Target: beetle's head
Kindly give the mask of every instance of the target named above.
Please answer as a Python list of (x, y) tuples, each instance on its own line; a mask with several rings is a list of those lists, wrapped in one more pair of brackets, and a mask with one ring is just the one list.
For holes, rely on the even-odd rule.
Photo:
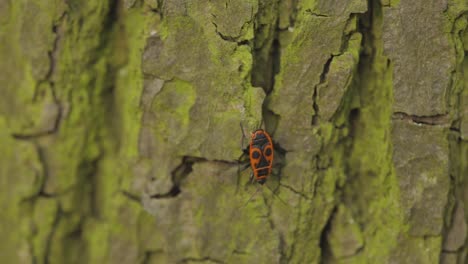
[(265, 137), (265, 131), (262, 129), (258, 129), (256, 130), (251, 134), (251, 138), (254, 139), (266, 138)]

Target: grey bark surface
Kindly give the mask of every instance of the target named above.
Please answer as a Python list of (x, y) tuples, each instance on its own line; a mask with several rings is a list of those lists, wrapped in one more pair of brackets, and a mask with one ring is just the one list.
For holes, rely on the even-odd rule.
[[(0, 262), (5, 263), (449, 263), (467, 263), (468, 140), (468, 3), (464, 0), (274, 0), (227, 0), (223, 1), (173, 0), (66, 1), (0, 0), (0, 205), (3, 211), (0, 220)], [(261, 124), (276, 142), (273, 172), (264, 186), (249, 181), (250, 168), (238, 172), (248, 160), (240, 158), (252, 132)], [(241, 123), (248, 138), (243, 138)]]

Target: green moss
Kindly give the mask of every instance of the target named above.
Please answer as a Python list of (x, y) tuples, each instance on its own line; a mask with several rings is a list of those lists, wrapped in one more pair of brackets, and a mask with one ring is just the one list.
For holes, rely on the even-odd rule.
[(249, 80), (253, 60), (250, 47), (246, 45), (241, 45), (235, 48), (235, 50), (231, 57), (232, 60), (235, 65), (238, 65), (239, 76), (240, 78), (245, 80)]
[[(111, 108), (117, 117), (112, 120), (101, 120), (106, 126), (100, 131), (101, 137), (107, 139), (100, 142), (107, 155), (99, 163), (99, 169), (96, 174), (93, 187), (95, 194), (94, 207), (104, 220), (102, 221), (89, 220), (86, 225), (86, 246), (89, 255), (90, 263), (101, 263), (107, 261), (116, 261), (115, 250), (111, 243), (117, 237), (123, 237), (116, 244), (127, 243), (136, 245), (136, 225), (130, 224), (131, 228), (124, 228), (126, 219), (119, 215), (119, 211), (129, 206), (137, 212), (142, 209), (137, 207), (135, 202), (125, 200), (121, 190), (131, 193), (135, 192), (133, 184), (133, 166), (139, 155), (139, 140), (142, 116), (141, 101), (141, 96), (143, 89), (143, 76), (141, 72), (141, 60), (143, 49), (146, 43), (145, 38), (151, 30), (150, 25), (158, 29), (159, 17), (150, 13), (144, 13), (140, 8), (132, 8), (122, 13), (123, 17), (122, 22), (124, 30), (116, 33), (114, 37), (124, 41), (124, 45), (113, 47), (113, 53), (124, 57), (124, 67), (118, 69), (115, 79), (115, 93), (114, 102), (106, 102), (119, 107)], [(117, 136), (119, 143), (118, 147), (112, 142)], [(116, 164), (114, 160), (123, 160), (128, 161)], [(101, 118), (105, 118), (107, 113), (103, 112)]]
[[(387, 66), (387, 59), (383, 54), (382, 31), (382, 11), (378, 5), (373, 11), (371, 30), (365, 39), (373, 38), (375, 42), (365, 42), (365, 48), (371, 49), (375, 57), (371, 58), (366, 57), (362, 60), (358, 79), (354, 87), (360, 102), (360, 107), (357, 113), (352, 118), (350, 132), (352, 136), (352, 146), (346, 166), (348, 180), (345, 187), (344, 196), (344, 201), (350, 209), (357, 222), (363, 227), (362, 232), (365, 243), (362, 253), (355, 257), (356, 264), (366, 259), (366, 263), (371, 263), (389, 258), (392, 249), (397, 247), (397, 240), (399, 232), (403, 232), (403, 220), (399, 200), (400, 195), (398, 182), (392, 166), (392, 148), (390, 135), (391, 131), (392, 100), (392, 68)], [(359, 195), (355, 195), (356, 190), (359, 190)]]
[[(47, 254), (49, 263), (135, 263), (139, 262), (172, 263), (187, 257), (220, 259), (235, 263), (265, 263), (279, 260), (299, 263), (328, 262), (371, 263), (396, 260), (404, 263), (437, 262), (442, 237), (412, 237), (408, 235), (419, 220), (407, 223), (402, 215), (398, 182), (391, 161), (392, 68), (383, 54), (380, 6), (376, 6), (371, 32), (364, 33), (364, 47), (361, 51), (361, 33), (355, 33), (358, 18), (348, 13), (360, 13), (364, 1), (351, 1), (343, 16), (328, 12), (326, 1), (300, 1), (297, 10), (292, 1), (276, 3), (261, 0), (260, 7), (265, 13), (258, 13), (258, 1), (205, 3), (191, 2), (183, 6), (172, 6), (170, 2), (144, 1), (163, 16), (131, 1), (128, 10), (105, 1), (84, 3), (74, 0), (66, 3), (50, 1), (41, 3), (5, 1), (8, 21), (0, 15), (1, 58), (0, 69), (8, 78), (0, 105), (0, 140), (4, 156), (0, 162), (0, 202), (4, 209), (0, 234), (8, 243), (0, 244), (0, 259), (7, 263), (43, 262)], [(242, 174), (239, 192), (235, 193), (237, 165), (231, 163), (240, 153), (240, 121), (248, 133), (259, 125), (265, 93), (251, 79), (252, 70), (262, 78), (269, 65), (252, 66), (254, 49), (242, 41), (249, 41), (268, 58), (277, 20), (282, 30), (294, 25), (289, 31), (280, 33), (281, 67), (274, 89), (268, 99), (268, 106), (275, 115), (268, 120), (277, 141), (289, 152), (278, 155), (278, 163), (283, 161), (281, 184), (275, 193), (294, 208), (285, 206), (263, 186), (255, 198), (243, 207), (257, 187), (245, 184), (249, 171)], [(147, 215), (137, 199), (152, 186), (151, 178), (165, 179), (171, 188), (171, 171), (181, 164), (182, 156), (202, 157), (181, 183), (182, 192), (176, 197), (152, 200), (145, 205), (155, 216)], [(331, 112), (332, 118), (311, 123), (314, 114), (312, 89), (323, 80), (329, 86), (331, 74), (351, 68), (343, 94)], [(10, 134), (26, 135), (47, 131), (56, 119), (44, 116), (57, 99), (62, 112), (58, 131), (22, 142)], [(462, 142), (454, 155), (460, 155), (452, 170), (458, 180), (467, 173), (467, 146)], [(144, 78), (164, 82), (162, 89), (144, 106)], [(343, 252), (345, 235), (350, 235), (361, 250), (346, 259), (335, 259), (348, 254)], [(466, 4), (462, 1), (451, 1), (447, 12), (449, 20), (458, 16)], [(57, 45), (53, 75), (45, 78), (50, 67), (49, 54), (56, 39)], [(467, 26), (463, 19), (446, 29), (456, 35)], [(332, 256), (327, 256), (319, 242), (328, 233)], [(462, 64), (463, 42), (455, 38), (458, 64)], [(454, 75), (455, 91), (461, 93), (465, 81)], [(422, 195), (428, 189), (415, 183), (412, 189)], [(154, 143), (147, 156), (142, 157), (141, 148)], [(306, 10), (322, 12), (331, 18), (315, 16)], [(272, 175), (267, 184), (278, 185), (279, 179)], [(338, 218), (330, 220), (333, 208), (338, 207)], [(331, 54), (335, 54), (327, 71), (325, 65)], [(153, 44), (154, 54), (144, 53)], [(148, 131), (154, 142), (142, 136)], [(393, 7), (399, 1), (385, 1)], [(39, 192), (53, 197), (37, 197)], [(67, 15), (60, 19), (65, 7)]]
[[(125, 49), (122, 53), (128, 53), (126, 66), (120, 69), (116, 77), (116, 91), (115, 104), (119, 106), (116, 111), (119, 117), (117, 127), (121, 144), (119, 150), (119, 156), (130, 163), (118, 165), (116, 169), (113, 159), (107, 160), (106, 170), (107, 180), (113, 183), (107, 182), (102, 185), (103, 189), (103, 195), (107, 201), (102, 204), (111, 204), (113, 195), (115, 195), (116, 186), (120, 181), (121, 188), (134, 193), (132, 186), (134, 178), (129, 176), (133, 174), (132, 165), (139, 155), (138, 149), (142, 116), (141, 101), (141, 97), (143, 89), (143, 76), (141, 70), (141, 62), (142, 52), (146, 42), (145, 38), (151, 30), (157, 30), (159, 27), (159, 16), (155, 15), (154, 16), (142, 13), (137, 9), (131, 9), (126, 12), (125, 27), (125, 34), (127, 41)], [(112, 175), (119, 170), (122, 176), (119, 180)], [(110, 208), (104, 205), (103, 208)], [(149, 26), (155, 24), (155, 26)]]
[[(97, 213), (107, 221), (119, 221), (119, 218), (111, 218), (113, 210), (112, 197), (116, 192), (123, 173), (117, 170), (113, 161), (118, 157), (110, 155), (97, 167), (96, 162), (103, 152), (115, 150), (112, 142), (117, 135), (104, 130), (103, 127), (110, 127), (116, 123), (106, 120), (107, 111), (112, 110), (107, 92), (113, 81), (109, 70), (116, 66), (113, 61), (99, 57), (111, 54), (111, 46), (106, 44), (112, 33), (112, 29), (103, 27), (107, 18), (108, 7), (107, 3), (81, 4), (70, 2), (68, 14), (57, 28), (61, 35), (59, 42), (60, 50), (57, 55), (54, 79), (57, 98), (62, 108), (62, 122), (53, 139), (49, 137), (38, 140), (44, 163), (37, 168), (37, 180), (28, 180), (36, 186), (27, 191), (28, 195), (36, 194), (41, 186), (41, 166), (47, 169), (46, 182), (43, 191), (49, 194), (58, 194), (61, 208), (66, 215), (61, 216), (51, 239), (48, 238), (51, 228), (47, 220), (55, 217), (56, 213), (52, 210), (42, 210), (41, 222), (37, 222), (41, 230), (33, 239), (31, 250), (41, 262), (46, 246), (50, 251), (50, 263), (72, 263), (78, 259), (86, 259), (88, 254), (95, 263), (102, 263), (107, 254), (109, 231), (105, 228), (93, 231), (97, 242), (85, 246), (77, 233), (82, 219), (93, 213)], [(120, 91), (127, 93), (119, 99), (131, 105), (119, 104), (126, 111), (134, 111), (138, 108), (141, 89), (128, 89), (142, 83), (140, 68), (141, 49), (144, 44), (144, 36), (132, 27), (144, 29), (146, 19), (144, 15), (135, 11), (129, 20), (128, 31), (131, 36), (131, 62), (127, 68), (131, 73), (125, 72), (119, 80)], [(41, 125), (40, 113), (51, 96), (51, 87), (48, 83), (37, 87), (38, 92), (45, 91), (45, 95), (39, 94), (41, 101), (25, 111), (36, 115), (32, 121), (19, 119), (10, 125), (15, 133), (34, 133)], [(122, 138), (132, 141), (123, 148), (122, 157), (136, 157), (139, 121), (132, 113), (124, 115), (128, 120)], [(36, 88), (35, 79), (26, 70), (24, 97), (20, 103), (29, 106)], [(30, 146), (34, 155), (36, 151), (32, 143), (23, 143)], [(29, 157), (28, 152), (23, 152), (22, 157)], [(49, 13), (38, 12), (41, 16)], [(32, 166), (36, 161), (30, 160)], [(134, 100), (126, 100), (133, 96)], [(24, 64), (28, 70), (29, 64)], [(21, 184), (24, 188), (29, 185)], [(36, 65), (39, 68), (48, 68)], [(17, 243), (11, 240), (12, 245)], [(52, 36), (52, 24), (50, 30)]]

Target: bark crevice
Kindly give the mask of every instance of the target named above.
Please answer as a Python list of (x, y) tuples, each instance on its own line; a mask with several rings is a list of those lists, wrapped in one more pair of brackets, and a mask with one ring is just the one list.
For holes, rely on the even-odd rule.
[(206, 256), (208, 257), (194, 258), (196, 257), (187, 257), (180, 260), (176, 263), (184, 264), (182, 263), (200, 262), (204, 262), (215, 263), (222, 264), (227, 263), (221, 260), (210, 257)]
[(450, 116), (446, 114), (442, 114), (429, 116), (421, 116), (413, 115), (401, 112), (395, 112), (392, 116), (393, 121), (394, 120), (401, 120), (410, 121), (416, 124), (432, 126), (450, 126)]

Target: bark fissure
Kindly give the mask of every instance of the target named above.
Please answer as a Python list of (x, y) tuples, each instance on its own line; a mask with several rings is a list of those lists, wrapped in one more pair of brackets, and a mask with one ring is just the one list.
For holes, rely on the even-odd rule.
[(312, 200), (313, 198), (306, 195), (304, 192), (300, 191), (299, 191), (288, 185), (280, 182), (279, 184), (283, 187), (300, 196), (307, 200)]
[(184, 180), (191, 174), (193, 170), (192, 168), (195, 163), (199, 163), (212, 162), (225, 164), (230, 165), (239, 165), (243, 162), (239, 161), (213, 160), (209, 160), (205, 158), (201, 157), (189, 156), (184, 156), (181, 162), (171, 173), (171, 180), (173, 185), (166, 193), (151, 194), (149, 198), (155, 199), (159, 199), (176, 198), (182, 191), (181, 185)]
[(173, 186), (171, 188), (168, 192), (160, 194), (154, 194), (150, 196), (153, 199), (157, 199), (174, 198), (178, 196), (182, 191), (180, 187), (183, 180), (185, 180), (193, 170), (192, 167), (195, 162), (206, 161), (205, 159), (186, 156), (181, 159), (182, 160), (181, 164), (174, 169), (171, 173), (171, 178)]
[(35, 146), (38, 157), (38, 159), (40, 163), (41, 164), (43, 177), (39, 189), (38, 195), (41, 196), (41, 195), (45, 197), (51, 197), (51, 195), (46, 193), (45, 192), (45, 185), (49, 177), (49, 170), (46, 158), (45, 157), (44, 151), (41, 147), (40, 145), (36, 144)]
[(140, 205), (141, 203), (141, 198), (138, 196), (127, 191), (123, 190), (121, 192), (122, 196), (123, 195), (128, 199), (137, 203)]
[(393, 120), (403, 120), (410, 121), (417, 124), (433, 126), (450, 126), (450, 116), (446, 114), (435, 115), (431, 116), (423, 116), (411, 115), (406, 113), (400, 112), (395, 112), (392, 117)]
[(45, 251), (43, 263), (50, 263), (51, 247), (53, 242), (54, 243), (55, 242), (53, 239), (56, 232), (58, 228), (59, 223), (61, 218), (62, 212), (61, 207), (59, 206), (55, 216), (54, 215), (54, 220), (51, 231), (50, 232), (45, 242)]
[(32, 100), (33, 103), (39, 100), (39, 87), (43, 84), (48, 84), (49, 86), (51, 96), (56, 108), (56, 113), (55, 119), (50, 127), (46, 129), (33, 132), (25, 133), (20, 132), (11, 134), (13, 138), (20, 140), (29, 140), (55, 134), (58, 132), (63, 115), (63, 108), (62, 104), (58, 98), (55, 86), (54, 75), (56, 68), (57, 61), (60, 50), (59, 44), (62, 39), (63, 31), (64, 24), (69, 14), (65, 11), (59, 18), (56, 23), (52, 27), (52, 32), (55, 36), (51, 49), (48, 53), (49, 64), (49, 68), (44, 78), (36, 83)]
[[(351, 13), (347, 24), (357, 20), (357, 27), (344, 34), (340, 54), (346, 53), (351, 37), (357, 33), (363, 37), (360, 43), (356, 67), (350, 81), (350, 87), (345, 95), (349, 101), (347, 105), (341, 105), (340, 109), (346, 118), (344, 125), (335, 124), (335, 128), (340, 127), (342, 132), (336, 131), (340, 136), (337, 145), (342, 147), (342, 166), (343, 178), (337, 180), (335, 187), (335, 205), (322, 231), (320, 242), (322, 255), (321, 263), (334, 262), (338, 260), (353, 259), (358, 262), (364, 251), (370, 257), (369, 251), (375, 250), (364, 246), (371, 241), (375, 241), (375, 237), (379, 236), (378, 231), (372, 234), (366, 233), (366, 228), (382, 228), (381, 223), (375, 223), (366, 216), (367, 222), (362, 223), (360, 218), (365, 210), (375, 202), (369, 199), (378, 191), (372, 188), (382, 186), (392, 175), (385, 166), (367, 164), (362, 168), (359, 161), (366, 159), (368, 163), (373, 163), (374, 157), (367, 156), (375, 150), (368, 147), (369, 142), (374, 142), (368, 139), (370, 135), (374, 137), (381, 133), (389, 133), (390, 125), (374, 116), (383, 115), (378, 118), (391, 118), (389, 111), (391, 101), (386, 98), (390, 95), (385, 90), (390, 88), (385, 83), (390, 67), (387, 58), (383, 56), (383, 45), (381, 37), (382, 17), (380, 1), (369, 0), (367, 13)], [(344, 222), (348, 217), (357, 223)], [(390, 141), (379, 142), (382, 146), (386, 146)], [(379, 150), (377, 155), (382, 155), (386, 149), (382, 147), (383, 152)], [(333, 119), (336, 123), (339, 115), (335, 114)], [(381, 198), (379, 202), (386, 203), (385, 199)], [(388, 103), (379, 107), (375, 104)], [(335, 234), (342, 235), (338, 239)], [(346, 210), (344, 214), (341, 210)], [(373, 117), (370, 113), (374, 113)]]
[(328, 263), (329, 259), (331, 258), (330, 247), (328, 244), (328, 240), (327, 236), (331, 229), (331, 223), (337, 211), (338, 206), (335, 206), (332, 210), (328, 217), (328, 219), (325, 224), (320, 233), (320, 239), (319, 244), (321, 251), (321, 253), (320, 264), (323, 264)]
[(204, 262), (215, 263), (224, 264), (225, 262), (221, 260), (209, 257), (203, 257), (199, 258), (191, 257), (186, 257), (188, 258), (184, 258), (177, 262), (178, 263), (182, 263), (199, 262)]
[[(0, 233), (8, 241), (1, 249), (3, 255), (13, 251), (4, 262), (63, 263), (85, 262), (94, 263), (116, 262), (228, 263), (233, 254), (237, 262), (324, 263), (347, 262), (366, 262), (425, 263), (446, 261), (444, 254), (461, 263), (465, 261), (467, 242), (457, 237), (453, 243), (450, 233), (460, 231), (453, 222), (453, 204), (466, 203), (464, 195), (467, 151), (466, 130), (466, 76), (466, 5), (459, 0), (425, 5), (422, 0), (415, 0), (413, 6), (398, 0), (368, 0), (368, 12), (363, 14), (366, 1), (356, 0), (335, 4), (329, 1), (267, 0), (250, 3), (238, 12), (229, 12), (236, 1), (210, 2), (211, 7), (195, 1), (119, 0), (107, 2), (52, 1), (49, 9), (40, 3), (30, 3), (33, 7), (12, 1), (0, 5), (0, 25), (5, 26), (6, 44), (0, 51), (2, 68), (7, 80), (6, 99), (1, 103), (0, 132), (5, 130), (5, 159), (0, 165), (7, 184), (2, 191), (7, 220), (15, 224), (10, 232), (8, 224)], [(274, 194), (263, 192), (263, 203), (258, 200), (242, 208), (242, 216), (234, 220), (218, 212), (233, 210), (251, 194), (242, 193), (232, 196), (234, 167), (244, 163), (236, 160), (237, 132), (230, 129), (241, 120), (250, 126), (263, 119), (265, 129), (283, 145), (274, 145), (275, 157), (273, 170), (268, 180)], [(298, 206), (291, 211), (283, 210), (278, 198)], [(430, 226), (430, 220), (442, 216), (443, 228)], [(426, 89), (427, 93), (415, 99), (419, 105), (404, 101)], [(440, 158), (442, 166), (427, 171), (435, 157)], [(409, 223), (406, 211), (423, 218)], [(27, 41), (46, 41), (45, 45), (22, 45)], [(141, 56), (146, 46), (155, 47), (152, 54)], [(429, 208), (431, 199), (449, 201)], [(407, 231), (420, 223), (421, 234)], [(437, 39), (430, 45), (419, 40), (427, 37)], [(407, 81), (413, 72), (405, 69), (413, 69), (418, 80)], [(419, 171), (404, 174), (402, 166)], [(452, 52), (456, 53), (437, 57), (440, 50)], [(433, 208), (443, 206), (446, 211), (434, 213)], [(40, 27), (53, 30), (40, 36)], [(26, 23), (28, 18), (39, 26), (35, 28)], [(410, 51), (415, 45), (418, 52), (413, 58)], [(426, 21), (435, 22), (433, 27), (424, 27)], [(37, 46), (40, 52), (23, 50)], [(434, 70), (435, 61), (439, 62), (441, 70)], [(422, 63), (409, 68), (406, 62)], [(156, 190), (141, 196), (147, 189)]]
[[(279, 1), (269, 3), (273, 6), (270, 11), (270, 15), (274, 18), (267, 24), (262, 24), (262, 18), (267, 14), (257, 13), (254, 22), (255, 28), (254, 37), (252, 41), (252, 53), (253, 61), (251, 75), (251, 85), (254, 87), (261, 87), (267, 95), (273, 90), (275, 83), (275, 77), (280, 71), (280, 65), (281, 49), (279, 41), (279, 20), (278, 16), (279, 12), (278, 5)], [(263, 109), (264, 113), (267, 109), (264, 105)]]
[(146, 250), (143, 255), (141, 262), (143, 264), (150, 264), (151, 258), (152, 255), (163, 254), (164, 252), (165, 251), (161, 249), (159, 250)]
[(330, 55), (330, 56), (324, 64), (322, 72), (321, 71), (319, 82), (314, 86), (312, 100), (313, 98), (313, 107), (314, 113), (312, 117), (312, 124), (310, 125), (314, 126), (318, 125), (320, 112), (319, 107), (317, 102), (318, 100), (318, 87), (322, 85), (326, 82), (327, 76), (328, 73), (330, 69), (330, 65), (332, 61), (335, 56), (334, 55)]
[[(252, 12), (251, 20), (245, 22), (241, 27), (237, 36), (231, 36), (223, 34), (218, 30), (218, 26), (215, 21), (211, 21), (211, 22), (215, 28), (215, 31), (218, 36), (225, 41), (237, 43), (239, 45), (248, 45), (250, 41), (246, 40), (242, 40), (242, 33), (245, 29), (246, 27), (250, 26), (254, 19), (253, 13), (253, 9)], [(218, 17), (214, 14), (210, 14), (213, 18), (217, 18)]]
[(308, 9), (304, 11), (306, 12), (306, 13), (310, 15), (315, 17), (330, 18), (331, 16), (327, 14), (321, 14), (314, 11), (310, 9)]
[[(443, 258), (450, 255), (460, 263), (466, 260), (467, 245), (466, 234), (466, 225), (467, 219), (463, 209), (459, 210), (461, 205), (466, 204), (466, 200), (463, 188), (466, 187), (466, 163), (463, 152), (468, 153), (467, 149), (463, 147), (463, 135), (464, 129), (463, 122), (465, 122), (466, 104), (467, 74), (466, 69), (467, 61), (467, 49), (468, 45), (466, 36), (468, 29), (468, 11), (461, 12), (453, 19), (451, 33), (455, 52), (456, 64), (451, 73), (451, 80), (449, 89), (448, 104), (451, 108), (449, 109), (451, 116), (449, 117), (452, 124), (448, 133), (449, 151), (449, 166), (450, 186), (444, 214), (444, 224), (441, 233), (443, 243), (440, 253), (440, 262), (450, 262)], [(446, 15), (450, 15), (449, 6), (444, 12)], [(461, 214), (461, 217), (456, 214)]]
[[(343, 30), (341, 43), (339, 51), (336, 53), (330, 54), (327, 60), (323, 66), (323, 68), (319, 78), (319, 82), (314, 86), (312, 98), (313, 102), (312, 104), (314, 112), (312, 119), (312, 126), (318, 125), (320, 120), (320, 108), (318, 103), (319, 97), (319, 88), (325, 88), (328, 81), (328, 76), (330, 69), (333, 60), (338, 58), (348, 51), (348, 47), (352, 37), (354, 33), (360, 32), (352, 23), (357, 23), (355, 22), (360, 20), (358, 19), (363, 16), (361, 13), (350, 13)], [(349, 78), (354, 78), (354, 73), (349, 75)], [(349, 91), (345, 91), (345, 95), (349, 94)], [(350, 84), (347, 81), (345, 85)], [(336, 116), (338, 113), (336, 113), (332, 116)], [(326, 18), (329, 16), (321, 16)], [(342, 105), (342, 102), (339, 104)]]

